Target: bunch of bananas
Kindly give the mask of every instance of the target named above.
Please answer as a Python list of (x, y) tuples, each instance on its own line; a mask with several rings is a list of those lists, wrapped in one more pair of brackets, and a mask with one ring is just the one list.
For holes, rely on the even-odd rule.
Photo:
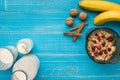
[(100, 25), (110, 21), (120, 21), (120, 5), (112, 2), (110, 2), (103, 0), (83, 0), (79, 2), (79, 6), (85, 9), (93, 11), (97, 11), (102, 12), (102, 13), (95, 17), (94, 20), (94, 24), (96, 25)]

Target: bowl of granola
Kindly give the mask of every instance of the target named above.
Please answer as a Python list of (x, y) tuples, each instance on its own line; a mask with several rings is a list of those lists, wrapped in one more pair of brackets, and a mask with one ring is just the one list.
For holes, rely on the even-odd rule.
[(91, 30), (88, 32), (88, 34), (86, 40), (86, 49), (89, 57), (95, 62), (102, 64), (107, 64), (116, 63), (118, 60), (118, 55), (120, 55), (120, 53), (117, 53), (120, 51), (117, 51), (117, 47), (118, 48), (116, 44), (118, 44), (118, 42), (119, 42), (117, 38), (119, 37), (118, 33), (117, 33), (113, 30), (109, 28), (96, 28)]

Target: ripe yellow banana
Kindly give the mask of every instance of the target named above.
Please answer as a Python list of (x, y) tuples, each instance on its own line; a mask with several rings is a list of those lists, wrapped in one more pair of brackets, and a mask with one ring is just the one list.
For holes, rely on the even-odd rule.
[(90, 1), (86, 0), (83, 0), (79, 2), (79, 6), (85, 9), (93, 11), (102, 11), (115, 10), (119, 10), (120, 12), (120, 5), (115, 3), (106, 1), (98, 0), (97, 1), (93, 0), (88, 0)]
[(104, 12), (100, 14), (94, 18), (94, 24), (96, 25), (100, 25), (107, 22), (112, 21), (120, 21), (120, 11), (107, 11), (105, 12)]

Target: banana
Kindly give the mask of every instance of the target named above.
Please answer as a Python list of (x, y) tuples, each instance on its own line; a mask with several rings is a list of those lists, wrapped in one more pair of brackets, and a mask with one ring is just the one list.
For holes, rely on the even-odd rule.
[(79, 6), (85, 9), (93, 11), (102, 11), (100, 12), (105, 11), (112, 10), (116, 10), (120, 11), (120, 5), (115, 3), (101, 0), (96, 0), (98, 1), (92, 0), (87, 1), (89, 0), (83, 0), (79, 2)]
[(105, 12), (104, 12), (100, 14), (94, 18), (94, 24), (96, 25), (100, 25), (107, 22), (112, 21), (120, 21), (120, 11), (107, 11)]

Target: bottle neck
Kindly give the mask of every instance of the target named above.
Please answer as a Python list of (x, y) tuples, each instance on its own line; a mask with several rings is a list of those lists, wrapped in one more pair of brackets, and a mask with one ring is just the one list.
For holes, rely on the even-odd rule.
[(14, 71), (12, 74), (12, 80), (28, 80), (28, 78), (27, 73), (21, 70), (16, 70), (18, 71)]

